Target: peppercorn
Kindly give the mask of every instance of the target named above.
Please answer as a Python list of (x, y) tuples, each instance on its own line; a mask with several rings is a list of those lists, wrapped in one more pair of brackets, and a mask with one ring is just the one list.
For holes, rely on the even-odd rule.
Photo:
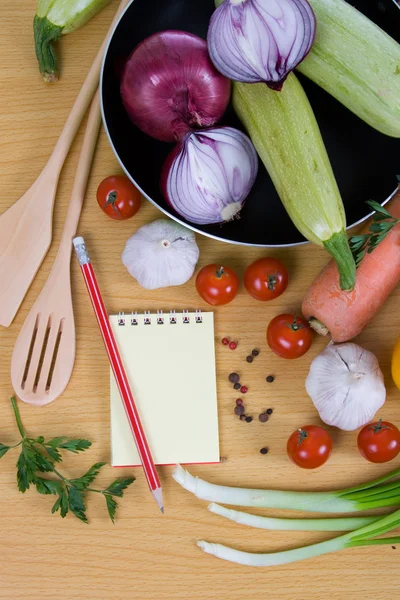
[(267, 422), (269, 419), (269, 417), (267, 413), (266, 412), (259, 414), (259, 420), (262, 422)]
[(234, 384), (239, 382), (240, 378), (239, 374), (233, 372), (229, 374), (228, 378), (230, 382)]
[(243, 415), (240, 415), (240, 420), (242, 421), (246, 421), (247, 418), (245, 414), (241, 414)]
[(245, 411), (243, 405), (237, 405), (234, 410), (234, 413), (238, 416), (243, 415)]
[(275, 379), (274, 376), (270, 375), (266, 377), (266, 381), (269, 383), (272, 383), (274, 380)]
[(229, 343), (229, 338), (225, 337), (221, 339), (221, 341), (223, 345), (229, 345), (230, 341)]
[(238, 382), (234, 384), (233, 387), (236, 391), (237, 390), (241, 388), (241, 384)]
[(248, 392), (248, 387), (246, 386), (241, 386), (240, 389), (241, 393), (244, 394)]
[(255, 349), (253, 349), (252, 352), (253, 357), (257, 357), (259, 354), (259, 350)]
[(266, 410), (266, 414), (269, 415), (271, 415), (273, 413), (273, 409), (270, 408)]
[(229, 343), (229, 347), (231, 350), (235, 350), (236, 349), (238, 344), (236, 344), (238, 343), (233, 341)]
[(249, 423), (252, 422), (253, 418), (251, 416), (247, 416), (245, 420), (248, 424)]
[(236, 405), (243, 405), (243, 403), (242, 399), (238, 398), (236, 401)]
[(266, 447), (264, 447), (260, 449), (260, 453), (264, 455), (268, 453), (269, 449)]
[(249, 363), (252, 363), (254, 359), (253, 356), (250, 355), (246, 357), (246, 361)]

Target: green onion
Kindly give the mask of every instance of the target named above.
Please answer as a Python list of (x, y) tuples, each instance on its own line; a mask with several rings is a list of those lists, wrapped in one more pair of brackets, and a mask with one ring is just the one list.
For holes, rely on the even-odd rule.
[(239, 488), (216, 485), (194, 477), (178, 465), (173, 472), (173, 477), (180, 485), (200, 499), (212, 502), (237, 506), (297, 510), (321, 513), (347, 513), (393, 506), (400, 506), (400, 480), (390, 481), (400, 476), (400, 469), (391, 472), (384, 476), (367, 483), (341, 490), (325, 492), (301, 492), (270, 490)]
[(108, 4), (110, 0), (38, 0), (37, 8), (34, 20), (34, 30), (35, 50), (39, 64), (39, 68), (45, 82), (52, 83), (58, 79), (58, 71), (57, 60), (53, 45), (61, 36), (70, 33), (83, 25)]
[(349, 531), (361, 528), (378, 520), (381, 517), (360, 517), (338, 518), (312, 518), (308, 519), (304, 518), (297, 519), (279, 518), (273, 518), (260, 516), (226, 508), (212, 502), (207, 508), (212, 512), (240, 524), (256, 528), (270, 530), (295, 531)]

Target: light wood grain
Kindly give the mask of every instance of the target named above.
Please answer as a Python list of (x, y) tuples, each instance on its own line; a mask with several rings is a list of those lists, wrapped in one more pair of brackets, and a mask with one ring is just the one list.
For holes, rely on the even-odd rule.
[[(389, 547), (350, 550), (287, 567), (264, 570), (240, 568), (202, 554), (195, 545), (196, 539), (204, 538), (255, 551), (281, 549), (326, 538), (324, 534), (261, 532), (243, 528), (208, 513), (205, 503), (196, 500), (172, 482), (170, 468), (160, 469), (165, 496), (166, 514), (162, 518), (152, 500), (142, 471), (134, 470), (137, 480), (121, 503), (115, 527), (108, 521), (101, 497), (89, 499), (90, 526), (49, 514), (53, 499), (40, 496), (34, 491), (18, 494), (15, 479), (15, 457), (11, 452), (0, 461), (0, 528), (1, 534), (0, 599), (33, 600), (128, 599), (143, 600), (252, 600), (256, 598), (312, 600), (387, 600), (400, 597), (399, 552)], [(298, 310), (306, 288), (326, 261), (326, 255), (315, 247), (305, 246), (272, 253), (286, 262), (292, 278), (285, 296), (266, 305), (253, 301), (243, 290), (233, 304), (216, 311), (217, 342), (225, 334), (240, 340), (235, 353), (216, 343), (217, 358), (221, 454), (227, 458), (221, 465), (192, 467), (192, 472), (218, 483), (304, 489), (331, 488), (359, 482), (398, 466), (399, 460), (382, 467), (367, 464), (356, 451), (356, 434), (332, 431), (336, 450), (323, 469), (309, 473), (291, 466), (285, 454), (285, 441), (294, 428), (319, 420), (303, 385), (310, 361), (327, 343), (318, 338), (307, 356), (292, 363), (277, 358), (266, 349), (265, 329), (269, 319), (282, 310)], [(0, 178), (2, 185), (0, 212), (4, 211), (31, 185), (46, 162), (118, 4), (114, 2), (81, 31), (66, 37), (60, 44), (63, 69), (61, 81), (53, 87), (43, 85), (34, 58), (31, 22), (36, 2), (3, 0), (0, 7), (2, 30), (0, 38)], [(20, 405), (27, 431), (47, 436), (64, 435), (89, 437), (94, 443), (92, 449), (80, 457), (67, 457), (64, 469), (67, 474), (77, 475), (96, 460), (109, 460), (109, 370), (102, 342), (77, 263), (72, 261), (72, 282), (77, 332), (77, 356), (71, 383), (61, 398), (43, 408)], [(184, 286), (152, 292), (143, 291), (128, 274), (119, 259), (127, 238), (141, 225), (161, 215), (147, 202), (133, 220), (120, 224), (105, 217), (96, 205), (95, 190), (101, 179), (119, 169), (102, 131), (79, 229), (88, 244), (109, 311), (203, 307), (191, 281)], [(18, 439), (9, 401), (12, 391), (10, 380), (10, 354), (21, 326), (48, 275), (58, 247), (82, 137), (82, 128), (63, 171), (55, 207), (53, 244), (11, 328), (0, 330), (0, 439), (4, 444)], [(390, 353), (400, 330), (399, 289), (359, 339), (359, 343), (377, 355), (385, 375), (389, 396), (380, 416), (400, 423), (400, 396), (390, 378)], [(216, 260), (225, 261), (241, 274), (248, 262), (272, 252), (232, 246), (197, 237), (201, 252), (199, 267)], [(255, 416), (270, 405), (275, 411), (268, 424), (239, 422), (232, 414), (235, 396), (227, 381), (227, 373), (237, 369), (250, 388), (246, 400), (247, 411)], [(250, 349), (260, 347), (261, 355), (249, 366), (244, 359)], [(101, 478), (104, 483), (116, 475), (110, 466)], [(272, 385), (265, 384), (265, 376), (273, 372), (277, 379)], [(271, 449), (266, 457), (258, 453), (264, 444)], [(165, 386), (174, 386), (172, 376)]]

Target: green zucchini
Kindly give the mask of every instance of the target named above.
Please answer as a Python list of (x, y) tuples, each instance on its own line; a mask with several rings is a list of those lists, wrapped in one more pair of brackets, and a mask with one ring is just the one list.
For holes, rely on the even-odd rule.
[(233, 83), (233, 105), (237, 114), (246, 128), (261, 159), (269, 173), (282, 202), (294, 224), (304, 237), (318, 245), (325, 247), (335, 260), (339, 271), (341, 289), (348, 291), (352, 290), (355, 284), (356, 266), (347, 241), (344, 207), (317, 122), (304, 90), (295, 75), (291, 72), (280, 92), (272, 91), (264, 83), (257, 84)]
[(315, 40), (309, 55), (296, 67), (299, 71), (324, 89), (350, 110), (371, 126), (384, 134), (394, 137), (400, 137), (400, 45), (375, 24), (344, 0), (308, 0), (316, 15), (317, 27)]
[(57, 81), (58, 77), (58, 71), (57, 58), (53, 45), (61, 36), (72, 32), (87, 23), (90, 19), (107, 5), (110, 0), (38, 0), (36, 13), (34, 19), (34, 34), (35, 50), (39, 65), (39, 69), (45, 82), (50, 83)]

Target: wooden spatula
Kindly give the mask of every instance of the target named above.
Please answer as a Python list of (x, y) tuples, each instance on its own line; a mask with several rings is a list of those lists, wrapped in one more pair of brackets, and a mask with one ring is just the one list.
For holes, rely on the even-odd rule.
[(100, 125), (100, 112), (99, 93), (97, 92), (92, 103), (78, 164), (77, 170), (60, 245), (54, 264), (45, 285), (22, 326), (13, 351), (11, 365), (11, 376), (14, 389), (20, 399), (33, 405), (45, 405), (60, 396), (69, 382), (75, 359), (75, 330), (70, 279), (70, 262), (72, 246), (72, 240), (76, 233)]
[(52, 215), (55, 196), (60, 173), (77, 131), (98, 86), (100, 70), (104, 52), (110, 35), (116, 22), (129, 0), (122, 0), (113, 22), (86, 78), (51, 156), (47, 164), (38, 178), (26, 193), (9, 209), (0, 218), (0, 325), (7, 327), (11, 324), (27, 291), (49, 248), (52, 237)]

